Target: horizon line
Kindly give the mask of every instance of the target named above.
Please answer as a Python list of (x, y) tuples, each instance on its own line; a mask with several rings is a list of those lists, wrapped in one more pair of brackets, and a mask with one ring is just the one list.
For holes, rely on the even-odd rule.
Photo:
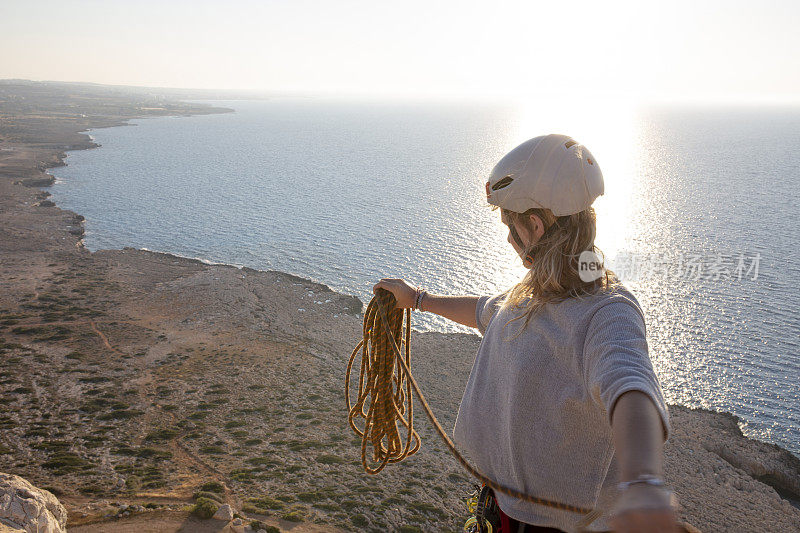
[(800, 94), (793, 95), (780, 93), (759, 95), (744, 94), (736, 95), (641, 95), (599, 92), (592, 95), (560, 92), (518, 93), (485, 93), (442, 91), (407, 91), (403, 92), (342, 90), (329, 88), (325, 89), (299, 88), (292, 89), (272, 88), (226, 88), (184, 87), (95, 82), (90, 81), (16, 78), (0, 78), (0, 84), (18, 83), (43, 84), (58, 84), (138, 90), (152, 90), (166, 93), (192, 92), (209, 96), (197, 99), (216, 100), (255, 100), (275, 98), (327, 98), (347, 100), (357, 99), (369, 101), (380, 100), (388, 101), (407, 100), (416, 101), (425, 100), (435, 102), (473, 102), (496, 103), (500, 100), (510, 104), (524, 104), (538, 98), (567, 99), (576, 99), (586, 101), (602, 101), (625, 100), (637, 106), (662, 105), (731, 105), (800, 106)]

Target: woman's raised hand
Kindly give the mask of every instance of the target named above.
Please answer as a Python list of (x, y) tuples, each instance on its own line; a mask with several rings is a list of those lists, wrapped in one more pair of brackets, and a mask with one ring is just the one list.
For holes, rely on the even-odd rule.
[(380, 288), (387, 290), (392, 293), (397, 301), (397, 308), (413, 308), (416, 295), (416, 287), (414, 287), (402, 279), (398, 279), (382, 278), (373, 288), (373, 294)]

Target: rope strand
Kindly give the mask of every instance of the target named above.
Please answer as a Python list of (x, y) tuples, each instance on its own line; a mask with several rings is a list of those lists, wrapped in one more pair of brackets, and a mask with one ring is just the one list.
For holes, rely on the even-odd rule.
[[(368, 474), (377, 474), (389, 463), (399, 462), (418, 451), (422, 442), (413, 425), (412, 388), (434, 428), (459, 463), (473, 476), (494, 490), (534, 504), (587, 515), (580, 523), (583, 528), (601, 514), (595, 510), (529, 495), (491, 480), (470, 464), (459, 452), (432, 412), (410, 370), (410, 309), (397, 309), (394, 295), (380, 288), (367, 306), (363, 326), (363, 338), (353, 351), (348, 364), (345, 382), (349, 424), (356, 434), (362, 437), (361, 449), (362, 465)], [(351, 405), (349, 385), (352, 366), (360, 350), (362, 354), (357, 401)], [(373, 446), (373, 460), (378, 466), (369, 466), (367, 459), (367, 443)], [(356, 426), (355, 418), (365, 418), (363, 431)], [(400, 436), (402, 430), (406, 435), (405, 446)], [(365, 412), (368, 397), (369, 405)]]

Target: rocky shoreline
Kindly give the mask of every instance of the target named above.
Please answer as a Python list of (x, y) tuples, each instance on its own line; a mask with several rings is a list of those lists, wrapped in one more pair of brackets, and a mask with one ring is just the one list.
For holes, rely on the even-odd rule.
[[(0, 472), (14, 473), (55, 494), (68, 510), (70, 531), (216, 531), (238, 525), (191, 516), (188, 509), (202, 498), (230, 506), (248, 520), (291, 531), (458, 531), (466, 514), (465, 500), (472, 483), (425, 422), (417, 424), (424, 444), (416, 456), (373, 477), (362, 473), (356, 440), (347, 426), (343, 390), (347, 357), (360, 335), (361, 301), (288, 274), (221, 265), (135, 249), (88, 251), (82, 246), (83, 216), (56, 207), (38, 187), (53, 183), (46, 169), (62, 164), (66, 150), (96, 147), (82, 130), (119, 125), (134, 117), (215, 112), (222, 110), (100, 89), (82, 93), (76, 87), (0, 84), (0, 360)], [(744, 437), (733, 415), (671, 406), (674, 433), (666, 448), (666, 476), (679, 497), (681, 518), (704, 531), (787, 531), (800, 529), (800, 460), (784, 449)], [(413, 337), (415, 374), (444, 427), (451, 426), (480, 339), (475, 335), (426, 333)], [(220, 486), (219, 492), (200, 490), (205, 486)]]

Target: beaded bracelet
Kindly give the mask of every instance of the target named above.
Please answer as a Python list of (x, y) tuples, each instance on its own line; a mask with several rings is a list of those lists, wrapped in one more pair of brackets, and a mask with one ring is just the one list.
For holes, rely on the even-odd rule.
[(618, 485), (618, 490), (623, 491), (627, 489), (631, 486), (637, 484), (645, 484), (659, 487), (663, 487), (666, 483), (660, 477), (653, 475), (648, 474), (644, 474), (633, 480), (621, 482)]
[(425, 294), (426, 294), (425, 291), (420, 288), (417, 288), (415, 294), (414, 306), (414, 310), (417, 310), (422, 311), (420, 305), (421, 307), (422, 300)]

